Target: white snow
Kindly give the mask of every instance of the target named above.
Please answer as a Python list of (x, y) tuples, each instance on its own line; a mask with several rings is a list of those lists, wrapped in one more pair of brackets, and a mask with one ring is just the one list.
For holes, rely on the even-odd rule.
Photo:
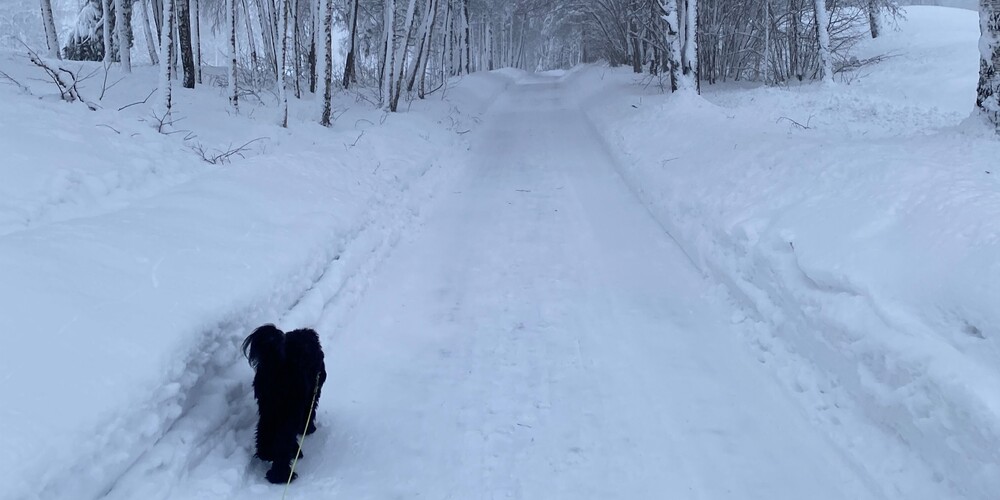
[[(331, 130), (317, 126), (315, 100), (291, 101), (289, 130), (275, 126), (275, 102), (241, 101), (241, 115), (230, 117), (224, 88), (175, 89), (176, 135), (156, 134), (147, 104), (117, 109), (146, 97), (155, 85), (155, 68), (142, 67), (108, 92), (98, 112), (56, 101), (22, 56), (0, 52), (0, 66), (43, 99), (0, 84), (0, 298), (7, 332), (0, 353), (0, 499), (277, 498), (283, 491), (263, 481), (264, 466), (251, 458), (256, 408), (248, 387), (252, 374), (236, 345), (254, 326), (271, 320), (284, 327), (314, 326), (322, 333), (330, 377), (289, 498), (415, 498), (992, 499), (1000, 488), (1000, 260), (1000, 189), (995, 168), (1000, 142), (971, 116), (975, 93), (978, 30), (975, 12), (911, 6), (899, 30), (863, 45), (860, 56), (895, 55), (830, 87), (749, 88), (745, 85), (705, 86), (705, 95), (664, 95), (626, 70), (593, 66), (535, 76), (507, 70), (469, 76), (402, 113), (386, 115), (341, 94), (335, 108), (346, 111)], [(226, 150), (260, 137), (229, 165), (207, 165), (189, 147)], [(80, 90), (97, 103), (103, 76), (99, 74)]]
[[(830, 90), (814, 85), (784, 89), (708, 88), (704, 99), (647, 97), (620, 72), (582, 71), (572, 83), (592, 108), (590, 114), (619, 154), (627, 182), (703, 272), (726, 285), (741, 311), (733, 318), (750, 323), (747, 335), (787, 384), (812, 403), (816, 420), (830, 422), (833, 438), (884, 485), (886, 494), (895, 498), (993, 498), (1000, 482), (1000, 378), (997, 337), (1000, 333), (1000, 191), (996, 169), (1000, 146), (989, 130), (962, 121), (972, 113), (977, 67), (977, 13), (932, 7), (910, 7), (899, 30), (863, 48), (871, 54), (886, 50), (897, 56)], [(907, 454), (923, 461), (946, 492), (927, 490), (913, 480)], [(843, 422), (849, 412), (862, 416), (863, 429)]]
[[(150, 105), (134, 106), (119, 114), (117, 107), (144, 99), (155, 68), (136, 68), (143, 78), (110, 90), (101, 110), (92, 114), (83, 106), (22, 96), (13, 85), (0, 87), (6, 110), (0, 124), (5, 161), (0, 212), (0, 299), (10, 335), (0, 354), (0, 468), (3, 472), (1, 498), (92, 498), (100, 495), (183, 415), (205, 411), (190, 402), (207, 389), (220, 367), (243, 366), (234, 347), (253, 324), (275, 320), (318, 282), (342, 280), (389, 245), (419, 210), (420, 203), (461, 158), (464, 133), (491, 98), (507, 86), (508, 76), (474, 75), (446, 95), (414, 106), (415, 113), (385, 117), (377, 111), (358, 109), (349, 94), (337, 99), (342, 121), (336, 133), (314, 124), (312, 102), (303, 102), (292, 131), (280, 130), (268, 118), (274, 110), (245, 103), (243, 116), (227, 116), (227, 100), (211, 87), (175, 91), (175, 116), (183, 117), (197, 138), (183, 142), (184, 132), (168, 136), (156, 134), (149, 120)], [(231, 164), (211, 167), (187, 147), (200, 142), (208, 151), (240, 144), (264, 136)], [(29, 79), (33, 70), (16, 55), (4, 55), (2, 61), (37, 93), (50, 91)], [(98, 95), (100, 82), (92, 79), (81, 90), (86, 96)], [(331, 263), (346, 268), (333, 273)]]

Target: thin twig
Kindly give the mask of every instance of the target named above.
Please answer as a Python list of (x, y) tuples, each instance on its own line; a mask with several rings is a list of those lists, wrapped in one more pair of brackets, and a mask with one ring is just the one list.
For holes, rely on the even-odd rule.
[(136, 105), (143, 104), (147, 103), (149, 98), (151, 98), (154, 93), (155, 93), (157, 89), (155, 87), (144, 100), (140, 102), (137, 102), (126, 105), (118, 109), (118, 111), (123, 111), (123, 110)]

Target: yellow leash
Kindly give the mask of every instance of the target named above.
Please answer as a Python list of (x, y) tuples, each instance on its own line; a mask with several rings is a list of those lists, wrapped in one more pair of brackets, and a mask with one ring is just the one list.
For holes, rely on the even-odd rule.
[(282, 500), (285, 500), (289, 486), (293, 478), (298, 459), (301, 453), (302, 447), (306, 433), (308, 430), (319, 389), (320, 373), (317, 373), (312, 400), (307, 417), (304, 431), (298, 444), (298, 448), (292, 463), (290, 473), (282, 496)]

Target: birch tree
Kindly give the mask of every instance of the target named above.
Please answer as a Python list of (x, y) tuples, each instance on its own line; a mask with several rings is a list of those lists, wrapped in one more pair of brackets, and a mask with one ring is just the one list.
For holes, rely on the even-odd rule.
[(130, 0), (115, 0), (115, 23), (116, 27), (115, 32), (121, 69), (125, 73), (131, 73), (131, 32), (130, 25), (127, 14), (127, 10), (131, 7)]
[(159, 60), (158, 55), (158, 49), (156, 39), (153, 35), (150, 25), (149, 16), (147, 12), (147, 2), (144, 0), (139, 0), (138, 5), (140, 16), (140, 22), (143, 26), (148, 52), (152, 64), (157, 65)]
[(389, 110), (393, 112), (397, 111), (404, 77), (404, 65), (415, 15), (416, 0), (409, 0), (401, 32), (402, 34), (401, 39), (397, 45), (393, 59), (393, 67), (391, 76), (393, 81), (390, 87), (391, 93), (389, 103)]
[(833, 66), (832, 55), (830, 45), (830, 34), (829, 30), (830, 20), (827, 10), (826, 0), (815, 0), (814, 3), (819, 57), (821, 66), (821, 79), (825, 85), (829, 85), (833, 84)]
[(980, 22), (981, 36), (979, 45), (980, 51), (980, 73), (977, 91), (977, 106), (980, 112), (996, 129), (1000, 134), (1000, 0), (980, 0)]
[(174, 49), (174, 40), (173, 36), (175, 15), (173, 0), (163, 0), (162, 20), (163, 24), (160, 33), (160, 55), (159, 82), (158, 87), (159, 95), (156, 113), (160, 116), (160, 131), (162, 131), (163, 125), (169, 123), (172, 110), (172, 94), (170, 74), (170, 63)]
[(111, 0), (102, 0), (102, 16), (103, 38), (103, 61), (106, 65), (110, 64), (113, 59), (112, 54), (112, 33)]
[(228, 34), (228, 76), (228, 93), (231, 106), (234, 112), (238, 113), (239, 109), (238, 79), (237, 47), (236, 43), (237, 35), (237, 0), (226, 0), (226, 11)]
[[(684, 0), (685, 4), (684, 41), (684, 50), (682, 54), (682, 65), (685, 84), (689, 90), (700, 91), (698, 73), (699, 69), (698, 56), (697, 36), (698, 32), (698, 0)], [(818, 2), (825, 0), (816, 0)]]
[[(332, 0), (324, 0), (325, 6), (323, 25), (324, 29), (323, 44), (326, 48), (324, 57), (325, 61), (324, 68), (324, 77), (322, 80), (324, 90), (323, 105), (323, 109), (320, 124), (328, 128), (331, 124), (333, 75), (332, 70), (333, 66), (332, 61), (332, 50), (330, 50), (332, 43), (333, 15), (333, 4)], [(345, 74), (345, 82), (348, 81)]]
[(388, 105), (389, 97), (392, 93), (392, 83), (393, 79), (392, 68), (394, 67), (395, 47), (394, 43), (395, 33), (395, 0), (385, 0), (383, 15), (383, 44), (382, 67), (380, 83), (380, 100), (383, 105)]
[(53, 13), (52, 9), (51, 0), (40, 0), (41, 12), (46, 39), (49, 57), (55, 59), (61, 59), (57, 32), (55, 26)]
[(345, 89), (349, 88), (350, 83), (356, 82), (356, 49), (358, 33), (359, 0), (353, 0), (350, 18), (351, 25), (345, 67), (342, 84)]
[(190, 18), (191, 24), (191, 34), (193, 50), (194, 65), (196, 84), (202, 84), (202, 58), (201, 43), (200, 20), (201, 15), (200, 8), (201, 0), (191, 0), (191, 14)]
[(285, 77), (287, 42), (287, 7), (286, 0), (277, 0), (278, 19), (277, 24), (278, 33), (277, 48), (277, 83), (280, 107), (279, 121), (282, 128), (287, 128), (288, 124), (288, 102)]

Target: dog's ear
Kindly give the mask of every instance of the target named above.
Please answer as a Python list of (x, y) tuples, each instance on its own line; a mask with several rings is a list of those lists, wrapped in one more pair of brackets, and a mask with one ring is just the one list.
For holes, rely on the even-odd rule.
[(265, 324), (252, 332), (242, 343), (242, 352), (252, 366), (256, 368), (259, 363), (266, 352), (280, 352), (283, 341), (284, 333), (273, 324)]

